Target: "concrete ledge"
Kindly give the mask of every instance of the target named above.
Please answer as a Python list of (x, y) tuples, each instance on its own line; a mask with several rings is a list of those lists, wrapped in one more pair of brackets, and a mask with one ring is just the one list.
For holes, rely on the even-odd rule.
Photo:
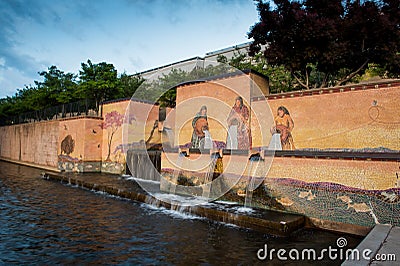
[(335, 232), (346, 233), (359, 236), (365, 236), (371, 231), (372, 227), (361, 226), (359, 225), (353, 224), (349, 224), (338, 222), (318, 219), (318, 218), (307, 217), (306, 220), (306, 227), (322, 229)]
[[(387, 238), (392, 228), (392, 225), (387, 225), (377, 224), (366, 237), (357, 247), (361, 254), (363, 250), (369, 249), (372, 252), (367, 257), (373, 258), (378, 252)], [(349, 266), (357, 265), (358, 266), (365, 266), (370, 265), (372, 260), (367, 260), (361, 255), (359, 260), (351, 259), (346, 260), (342, 265)]]
[(385, 257), (382, 261), (374, 260), (373, 261), (370, 265), (376, 266), (379, 265), (386, 265), (384, 266), (391, 265), (399, 265), (400, 257), (400, 227), (399, 227), (394, 226), (391, 230), (386, 239), (381, 247), (378, 252), (381, 258)]
[(0, 157), (0, 160), (16, 164), (27, 166), (31, 167), (45, 170), (55, 172), (60, 172), (60, 170), (56, 167), (41, 165), (28, 162), (21, 161), (9, 159), (8, 158)]

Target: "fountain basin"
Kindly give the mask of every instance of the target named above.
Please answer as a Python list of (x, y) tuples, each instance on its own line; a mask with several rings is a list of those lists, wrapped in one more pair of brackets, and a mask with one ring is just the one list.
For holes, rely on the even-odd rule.
[[(50, 180), (72, 185), (79, 187), (96, 191), (101, 191), (119, 197), (141, 202), (168, 209), (180, 211), (184, 213), (188, 213), (213, 220), (228, 223), (281, 237), (288, 236), (293, 232), (305, 226), (306, 221), (305, 217), (301, 215), (285, 213), (269, 210), (243, 208), (242, 205), (222, 202), (213, 202), (205, 204), (193, 206), (182, 206), (171, 201), (171, 202), (160, 200), (150, 195), (139, 187), (138, 183), (123, 177), (114, 175), (98, 174), (83, 174), (61, 173), (46, 172), (43, 176), (44, 179)], [(167, 198), (170, 195), (165, 194)]]

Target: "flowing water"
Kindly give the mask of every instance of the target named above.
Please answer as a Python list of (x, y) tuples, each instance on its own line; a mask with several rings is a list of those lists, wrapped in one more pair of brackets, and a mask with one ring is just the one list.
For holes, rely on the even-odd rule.
[[(37, 265), (52, 265), (57, 264), (68, 265), (97, 264), (104, 265), (117, 264), (121, 265), (152, 264), (173, 265), (200, 264), (204, 265), (265, 264), (257, 259), (257, 251), (268, 244), (268, 248), (304, 249), (309, 248), (324, 249), (330, 245), (336, 248), (336, 239), (341, 236), (347, 237), (348, 247), (355, 247), (362, 239), (326, 232), (307, 230), (302, 230), (287, 238), (278, 238), (257, 232), (207, 220), (115, 197), (102, 193), (98, 193), (73, 186), (45, 180), (39, 177), (42, 170), (21, 166), (0, 161), (0, 265), (18, 264)], [(321, 261), (302, 262), (286, 260), (285, 264), (320, 264)], [(325, 260), (324, 264), (339, 265), (340, 261)], [(284, 264), (275, 258), (273, 264)]]

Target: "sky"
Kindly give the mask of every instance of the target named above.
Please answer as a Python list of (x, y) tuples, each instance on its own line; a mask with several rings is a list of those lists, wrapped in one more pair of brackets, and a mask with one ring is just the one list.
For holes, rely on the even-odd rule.
[(248, 29), (259, 19), (253, 0), (101, 0), (0, 0), (0, 98), (14, 95), (18, 89), (34, 84), (34, 80), (43, 81), (38, 72), (47, 71), (50, 66), (55, 65), (61, 72), (78, 74), (82, 63), (90, 59), (94, 64), (102, 62), (112, 63), (119, 73), (132, 74), (196, 56), (203, 56), (209, 52), (250, 41), (247, 37)]

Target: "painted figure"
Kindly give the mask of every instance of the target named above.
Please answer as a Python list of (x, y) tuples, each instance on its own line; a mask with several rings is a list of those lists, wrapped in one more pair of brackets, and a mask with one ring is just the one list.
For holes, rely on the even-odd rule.
[(244, 105), (242, 97), (238, 96), (235, 100), (235, 103), (230, 112), (227, 120), (228, 128), (227, 149), (240, 149), (247, 150), (251, 148), (252, 144), (252, 140), (250, 130), (248, 123), (250, 113), (248, 108)]
[(277, 110), (277, 115), (274, 120), (275, 121), (275, 125), (273, 127), (271, 131), (272, 134), (277, 133), (281, 134), (280, 135), (280, 139), (282, 148), (282, 150), (294, 150), (295, 148), (293, 140), (291, 133), (294, 127), (294, 123), (286, 107), (282, 106), (280, 106)]
[(204, 147), (204, 142), (205, 134), (204, 130), (208, 130), (207, 112), (207, 108), (206, 106), (202, 106), (200, 110), (195, 116), (192, 121), (193, 132), (192, 135), (191, 144), (191, 148), (195, 148), (199, 149)]

